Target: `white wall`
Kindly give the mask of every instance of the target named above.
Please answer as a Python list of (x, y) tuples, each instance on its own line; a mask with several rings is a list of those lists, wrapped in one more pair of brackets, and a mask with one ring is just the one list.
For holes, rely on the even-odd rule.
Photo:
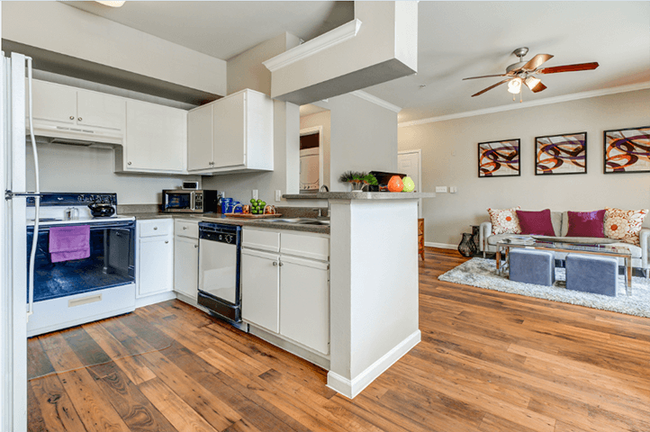
[(322, 126), (322, 147), (320, 151), (323, 155), (323, 175), (322, 184), (327, 185), (329, 188), (331, 184), (330, 173), (330, 144), (331, 124), (330, 111), (323, 111), (321, 112), (301, 117), (300, 120), (300, 130), (308, 128)]
[[(113, 192), (117, 193), (119, 204), (161, 204), (161, 190), (166, 189), (172, 189), (180, 187), (183, 180), (199, 180), (198, 176), (175, 176), (177, 177), (147, 175), (117, 174), (113, 172), (114, 164), (114, 151), (109, 149), (56, 144), (38, 144), (41, 191), (46, 192)], [(27, 180), (28, 190), (33, 190), (33, 158), (28, 148), (27, 155)]]
[(331, 191), (348, 191), (349, 185), (338, 182), (338, 178), (343, 172), (351, 170), (358, 171), (395, 171), (397, 167), (398, 142), (397, 137), (397, 113), (368, 101), (352, 94), (348, 94), (329, 99), (328, 103), (323, 105), (330, 109), (331, 117), (330, 166)]
[[(458, 119), (398, 128), (399, 150), (422, 149), (422, 185), (424, 191), (434, 191), (436, 186), (458, 186), (458, 194), (438, 194), (435, 199), (424, 200), (425, 241), (458, 246), (463, 232), (471, 232), (470, 225), (489, 220), (486, 208), (506, 208), (520, 206), (524, 209), (541, 209), (585, 211), (601, 209), (606, 206), (627, 209), (650, 208), (650, 173), (603, 174), (603, 131), (619, 128), (650, 126), (650, 90), (637, 91)], [(539, 136), (578, 132), (587, 131), (587, 175), (535, 176), (534, 139)], [(521, 177), (477, 178), (478, 142), (521, 138)], [(650, 227), (650, 218), (646, 218), (645, 225)]]
[(217, 95), (226, 95), (226, 62), (117, 23), (109, 20), (55, 1), (17, 1), (15, 2), (3, 2), (3, 38), (39, 48), (188, 87)]

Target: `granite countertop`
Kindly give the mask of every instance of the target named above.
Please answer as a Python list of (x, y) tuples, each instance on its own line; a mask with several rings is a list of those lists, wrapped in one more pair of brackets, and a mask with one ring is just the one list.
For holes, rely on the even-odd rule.
[(166, 219), (184, 219), (208, 222), (216, 222), (230, 225), (249, 226), (263, 228), (309, 232), (325, 234), (330, 234), (330, 227), (326, 225), (311, 225), (290, 223), (270, 222), (260, 219), (253, 220), (227, 217), (221, 214), (213, 213), (199, 214), (177, 213), (162, 213), (154, 211), (141, 211), (134, 212), (127, 209), (121, 211), (118, 207), (118, 214), (121, 216), (132, 216), (139, 220)]
[(400, 200), (409, 199), (432, 198), (436, 197), (435, 193), (414, 192), (410, 193), (405, 193), (401, 192), (397, 193), (385, 192), (317, 192), (319, 193), (299, 194), (286, 194), (282, 197), (286, 199), (321, 200)]

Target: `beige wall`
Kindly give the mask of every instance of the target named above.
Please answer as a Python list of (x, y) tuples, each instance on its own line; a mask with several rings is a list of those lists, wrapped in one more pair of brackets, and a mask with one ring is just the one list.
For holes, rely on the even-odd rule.
[[(422, 191), (434, 191), (436, 186), (457, 186), (458, 194), (438, 194), (436, 198), (424, 200), (425, 242), (453, 245), (460, 243), (461, 233), (470, 231), (469, 225), (488, 220), (486, 208), (507, 208), (519, 206), (525, 209), (540, 209), (585, 211), (601, 209), (606, 206), (633, 209), (650, 208), (650, 173), (622, 174), (603, 174), (603, 130), (650, 125), (650, 89), (484, 115), (398, 128), (399, 150), (422, 149)], [(534, 176), (534, 141), (536, 136), (587, 131), (587, 175)], [(478, 178), (477, 169), (478, 154), (477, 143), (512, 138), (521, 138), (521, 177)], [(650, 218), (646, 218), (644, 225), (650, 227)]]
[[(117, 174), (113, 172), (114, 166), (114, 153), (111, 149), (57, 144), (38, 144), (37, 148), (39, 157), (41, 190), (45, 192), (116, 192), (119, 204), (161, 204), (161, 190), (166, 189), (180, 188), (183, 180), (199, 180), (198, 176), (182, 176)], [(33, 160), (31, 149), (27, 147), (27, 185), (29, 190), (33, 190)]]
[(288, 33), (284, 33), (274, 38), (268, 40), (228, 60), (227, 65), (228, 84), (227, 82), (228, 95), (247, 88), (271, 95), (271, 72), (261, 63), (289, 49), (299, 45), (300, 41), (298, 37)]
[(314, 127), (322, 126), (322, 147), (320, 151), (323, 155), (323, 179), (322, 184), (330, 187), (331, 183), (330, 174), (330, 136), (331, 124), (330, 111), (324, 111), (306, 116), (300, 118), (300, 128), (301, 130)]

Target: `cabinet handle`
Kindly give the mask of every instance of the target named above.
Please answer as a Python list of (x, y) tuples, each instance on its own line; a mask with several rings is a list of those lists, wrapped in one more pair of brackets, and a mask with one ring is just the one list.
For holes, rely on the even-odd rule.
[(78, 117), (78, 121), (82, 121), (82, 118), (80, 117)]
[(273, 265), (274, 266), (278, 266), (278, 262), (275, 262), (274, 260)]
[(128, 165), (132, 165), (132, 162), (130, 161), (126, 164)]
[(283, 266), (283, 263), (280, 261), (278, 265), (281, 266)]
[(187, 230), (188, 228), (189, 227), (183, 226), (183, 230)]
[(165, 241), (165, 244), (168, 244), (169, 242), (170, 241)]
[(159, 228), (157, 227), (152, 228), (155, 230), (156, 230)]
[(69, 118), (70, 120), (74, 120), (75, 117), (74, 116), (70, 116)]
[(198, 245), (194, 245), (194, 248), (198, 248)]

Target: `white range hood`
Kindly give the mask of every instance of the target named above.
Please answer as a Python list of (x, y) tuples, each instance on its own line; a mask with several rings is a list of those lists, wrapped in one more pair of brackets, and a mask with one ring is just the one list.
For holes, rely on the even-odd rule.
[(124, 137), (123, 131), (113, 130), (86, 126), (82, 127), (73, 125), (54, 125), (46, 121), (40, 121), (34, 118), (34, 131), (38, 143), (51, 143), (77, 145), (88, 146), (96, 144), (123, 145)]

